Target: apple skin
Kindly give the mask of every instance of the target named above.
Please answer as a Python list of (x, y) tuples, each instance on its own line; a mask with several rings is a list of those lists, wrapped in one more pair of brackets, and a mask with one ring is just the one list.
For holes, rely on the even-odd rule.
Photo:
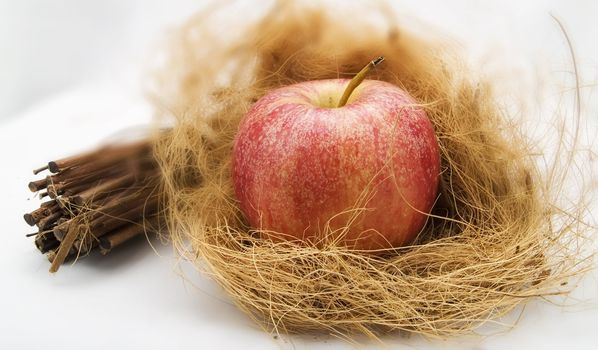
[[(389, 83), (373, 80), (364, 80), (352, 94), (347, 104), (339, 108), (335, 107), (349, 81), (343, 79), (304, 82), (272, 90), (253, 105), (241, 121), (233, 146), (232, 174), (234, 189), (242, 211), (251, 227), (265, 231), (262, 235), (273, 240), (300, 240), (322, 245), (324, 231), (339, 244), (360, 250), (369, 250), (403, 246), (410, 243), (421, 230), (437, 196), (439, 172), (439, 149), (433, 127), (425, 112), (407, 92)], [(361, 212), (347, 230), (342, 230), (355, 212), (346, 212), (356, 207), (368, 209)]]

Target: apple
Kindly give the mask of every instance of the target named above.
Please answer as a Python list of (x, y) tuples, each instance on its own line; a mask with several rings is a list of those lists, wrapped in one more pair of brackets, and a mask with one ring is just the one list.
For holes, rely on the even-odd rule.
[(339, 101), (352, 81), (343, 79), (302, 82), (270, 91), (250, 108), (241, 122), (233, 145), (232, 174), (234, 189), (241, 210), (250, 226), (261, 231), (265, 237), (277, 241), (285, 239), (322, 244), (323, 234), (341, 244), (358, 250), (371, 250), (402, 246), (410, 243), (421, 230), (436, 199), (440, 166), (439, 148), (433, 127), (425, 112), (407, 92), (387, 82), (362, 79), (345, 104), (339, 107)]

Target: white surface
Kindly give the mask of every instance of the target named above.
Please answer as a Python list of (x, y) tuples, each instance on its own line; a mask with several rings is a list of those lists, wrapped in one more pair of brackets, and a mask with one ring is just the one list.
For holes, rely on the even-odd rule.
[[(156, 243), (160, 257), (143, 244), (132, 250), (116, 250), (108, 257), (90, 257), (73, 266), (64, 266), (56, 276), (47, 274), (48, 262), (35, 250), (32, 240), (23, 236), (31, 230), (22, 220), (22, 214), (36, 207), (38, 203), (25, 187), (32, 177), (31, 169), (50, 159), (70, 154), (92, 146), (118, 130), (150, 121), (151, 109), (141, 97), (137, 79), (140, 72), (135, 68), (146, 49), (144, 45), (171, 20), (185, 17), (183, 9), (195, 6), (179, 0), (172, 9), (133, 1), (113, 8), (129, 26), (149, 29), (134, 31), (115, 48), (107, 41), (101, 50), (90, 53), (82, 41), (71, 41), (47, 34), (42, 38), (58, 45), (49, 44), (41, 51), (30, 49), (21, 40), (41, 40), (19, 32), (23, 23), (0, 21), (0, 39), (10, 37), (10, 47), (19, 49), (23, 56), (2, 66), (0, 88), (4, 111), (12, 111), (0, 125), (1, 193), (0, 209), (3, 226), (3, 242), (0, 246), (0, 349), (30, 348), (65, 349), (191, 348), (196, 349), (260, 349), (353, 348), (351, 344), (323, 336), (285, 337), (275, 339), (262, 331), (232, 305), (218, 287), (186, 266), (189, 283), (185, 283), (176, 270), (171, 248)], [(541, 78), (543, 84), (562, 84), (563, 91), (573, 85), (558, 72), (572, 70), (561, 35), (548, 15), (549, 10), (563, 19), (574, 41), (584, 80), (586, 101), (590, 101), (592, 88), (596, 84), (598, 60), (594, 22), (598, 9), (593, 1), (538, 2), (500, 1), (479, 3), (472, 1), (406, 1), (403, 12), (416, 15), (461, 39), (474, 61), (483, 62), (483, 74), (495, 74), (505, 67), (495, 66), (495, 62), (510, 62), (514, 75), (519, 77), (514, 93), (526, 93), (532, 96), (535, 79)], [(454, 339), (446, 342), (433, 342), (414, 337), (408, 339), (384, 338), (389, 347), (416, 348), (492, 349), (563, 348), (588, 349), (598, 344), (598, 274), (594, 270), (566, 302), (574, 305), (563, 308), (538, 301), (527, 306), (514, 330), (486, 337)], [(32, 20), (33, 32), (43, 15), (31, 9), (44, 10), (55, 22), (79, 16), (50, 6), (47, 2), (27, 0), (31, 8), (13, 8), (17, 2), (0, 2), (0, 19), (21, 13), (23, 21)], [(97, 20), (96, 35), (102, 37), (105, 29), (118, 38), (119, 29), (110, 29), (114, 22), (102, 19), (100, 9), (63, 1), (58, 3), (74, 11), (86, 11), (88, 18)], [(588, 102), (586, 129), (591, 137), (595, 135), (598, 110)], [(65, 65), (59, 55), (73, 53), (73, 45), (82, 56)], [(56, 55), (49, 67), (39, 67), (40, 54)], [(65, 83), (54, 79), (61, 75), (49, 71), (67, 72), (74, 67)], [(91, 56), (97, 62), (111, 62), (104, 71), (89, 61)], [(111, 52), (126, 46), (127, 39), (133, 41), (126, 54)], [(49, 87), (39, 94), (33, 93), (40, 82)], [(362, 348), (378, 348), (379, 344), (364, 342)], [(512, 322), (520, 315), (514, 314), (503, 321)], [(480, 331), (492, 332), (494, 328), (487, 326)], [(8, 91), (5, 86), (16, 86), (15, 91)], [(23, 101), (15, 105), (5, 99)], [(41, 74), (27, 76), (34, 69)], [(104, 72), (97, 75), (84, 72)]]
[(15, 116), (20, 111), (61, 91), (90, 81), (118, 76), (143, 62), (148, 45), (170, 24), (179, 22), (204, 5), (207, 1), (185, 0), (168, 1), (150, 0), (114, 0), (92, 1), (68, 0), (0, 0), (0, 97), (0, 120)]

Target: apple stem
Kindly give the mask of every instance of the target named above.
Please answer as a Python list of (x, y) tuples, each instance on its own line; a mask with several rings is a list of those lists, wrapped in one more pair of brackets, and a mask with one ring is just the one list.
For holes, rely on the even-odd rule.
[(379, 57), (371, 61), (356, 74), (350, 81), (348, 85), (345, 89), (343, 94), (339, 102), (338, 107), (343, 107), (347, 103), (349, 98), (352, 93), (363, 81), (371, 69), (375, 67), (379, 64), (384, 61), (384, 56), (379, 56)]

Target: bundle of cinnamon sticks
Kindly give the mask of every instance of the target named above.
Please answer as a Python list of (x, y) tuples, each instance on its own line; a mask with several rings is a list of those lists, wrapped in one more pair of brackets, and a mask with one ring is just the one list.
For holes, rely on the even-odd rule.
[(50, 272), (56, 272), (62, 263), (68, 260), (87, 255), (98, 249), (101, 254), (107, 254), (115, 247), (135, 238), (159, 230), (158, 216), (160, 205), (160, 198), (158, 189), (160, 174), (152, 153), (152, 145), (148, 140), (125, 144), (106, 146), (94, 151), (50, 162), (44, 167), (34, 170), (35, 175), (48, 170), (51, 174), (42, 179), (30, 182), (29, 189), (33, 192), (38, 192), (40, 198), (48, 198), (38, 209), (24, 215), (25, 221), (32, 226), (37, 226), (38, 231), (27, 236), (35, 236), (35, 243), (40, 252), (46, 254), (51, 264)]

